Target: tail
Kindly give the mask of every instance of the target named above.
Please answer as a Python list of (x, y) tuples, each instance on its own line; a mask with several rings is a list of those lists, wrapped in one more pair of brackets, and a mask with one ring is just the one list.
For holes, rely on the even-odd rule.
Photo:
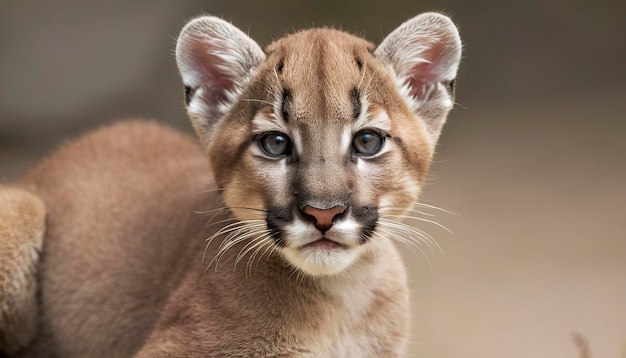
[(37, 326), (36, 274), (43, 238), (45, 223), (45, 207), (43, 201), (33, 194), (21, 189), (0, 186), (0, 353), (12, 353), (26, 346), (35, 337)]

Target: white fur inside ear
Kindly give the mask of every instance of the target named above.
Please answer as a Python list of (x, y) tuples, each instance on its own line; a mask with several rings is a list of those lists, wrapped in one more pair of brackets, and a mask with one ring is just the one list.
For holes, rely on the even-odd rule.
[(179, 70), (188, 95), (187, 103), (192, 121), (206, 121), (206, 123), (194, 123), (204, 128), (211, 129), (213, 123), (227, 112), (235, 99), (241, 92), (252, 75), (255, 68), (265, 59), (265, 55), (257, 43), (233, 25), (219, 18), (211, 16), (204, 16), (195, 19), (188, 23), (182, 30), (177, 42), (176, 51), (176, 59)]
[(375, 56), (381, 61), (389, 66), (396, 78), (400, 92), (408, 101), (409, 106), (414, 112), (422, 114), (423, 118), (427, 123), (434, 141), (437, 137), (448, 112), (453, 104), (453, 92), (450, 84), (454, 81), (460, 63), (462, 46), (458, 30), (450, 19), (444, 15), (436, 13), (424, 13), (405, 22), (385, 38), (375, 51)]

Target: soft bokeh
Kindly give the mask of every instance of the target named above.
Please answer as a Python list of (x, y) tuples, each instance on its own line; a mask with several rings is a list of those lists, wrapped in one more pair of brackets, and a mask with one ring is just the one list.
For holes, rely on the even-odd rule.
[(146, 116), (190, 132), (183, 109), (182, 92), (173, 57), (174, 40), (185, 21), (204, 12), (224, 16), (264, 45), (294, 29), (323, 25), (339, 27), (377, 42), (403, 21), (423, 11), (445, 11), (459, 26), (465, 46), (457, 93), (457, 104), (444, 131), (424, 201), (455, 213), (429, 209), (433, 219), (454, 231), (453, 235), (428, 222), (415, 222), (436, 238), (446, 254), (425, 250), (430, 266), (422, 256), (406, 250), (413, 294), (413, 332), (410, 357), (577, 357), (571, 334), (578, 331), (588, 341), (593, 357), (626, 357), (626, 201), (626, 2), (611, 1), (520, 0), (471, 2), (459, 0), (410, 2), (330, 1), (112, 1), (92, 2), (61, 0), (52, 2), (4, 1), (0, 6), (0, 181), (10, 181), (67, 138), (127, 116)]

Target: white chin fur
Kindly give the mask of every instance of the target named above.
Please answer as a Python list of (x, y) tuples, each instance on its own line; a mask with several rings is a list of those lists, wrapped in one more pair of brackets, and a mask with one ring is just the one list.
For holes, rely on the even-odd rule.
[(358, 246), (359, 247), (341, 248), (332, 249), (332, 250), (321, 248), (283, 248), (281, 251), (289, 263), (295, 267), (308, 274), (314, 276), (322, 276), (339, 274), (355, 262), (362, 252), (362, 247)]

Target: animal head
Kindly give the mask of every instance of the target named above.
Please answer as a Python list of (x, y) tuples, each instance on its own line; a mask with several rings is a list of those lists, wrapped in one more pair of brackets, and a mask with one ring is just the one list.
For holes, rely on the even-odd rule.
[(205, 16), (194, 19), (183, 28), (177, 42), (176, 59), (185, 88), (187, 110), (195, 130), (207, 152), (217, 184), (222, 191), (225, 203), (239, 220), (256, 223), (262, 228), (259, 240), (270, 243), (295, 267), (311, 275), (337, 274), (356, 262), (363, 253), (385, 237), (381, 224), (385, 217), (401, 215), (416, 203), (427, 174), (436, 142), (454, 99), (454, 83), (461, 56), (461, 43), (457, 29), (447, 16), (426, 12), (403, 23), (377, 46), (358, 37), (334, 29), (320, 28), (302, 31), (279, 39), (262, 50), (257, 43), (231, 24), (217, 17)]

